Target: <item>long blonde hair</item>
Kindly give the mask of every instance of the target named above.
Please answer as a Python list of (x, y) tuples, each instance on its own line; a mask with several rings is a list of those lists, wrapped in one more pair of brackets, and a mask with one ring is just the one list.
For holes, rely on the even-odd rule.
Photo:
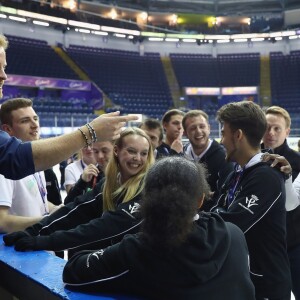
[(110, 160), (106, 168), (105, 175), (105, 181), (103, 191), (103, 211), (111, 210), (115, 210), (116, 206), (115, 200), (120, 194), (124, 193), (123, 203), (130, 201), (133, 197), (139, 194), (143, 190), (144, 186), (144, 178), (146, 173), (150, 167), (154, 162), (154, 156), (152, 146), (150, 139), (146, 133), (142, 130), (138, 128), (133, 127), (129, 127), (122, 132), (119, 139), (115, 140), (115, 145), (119, 148), (123, 148), (123, 140), (126, 136), (133, 135), (138, 135), (142, 137), (146, 138), (149, 144), (149, 149), (146, 163), (145, 164), (140, 172), (134, 176), (133, 176), (120, 186), (118, 180), (119, 168), (119, 164), (117, 156), (114, 153), (113, 156)]

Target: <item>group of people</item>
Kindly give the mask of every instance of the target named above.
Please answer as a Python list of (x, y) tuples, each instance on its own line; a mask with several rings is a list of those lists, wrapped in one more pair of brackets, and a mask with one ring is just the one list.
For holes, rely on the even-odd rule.
[[(280, 107), (270, 107), (265, 112), (255, 103), (246, 101), (230, 103), (221, 107), (217, 113), (217, 118), (222, 125), (222, 135), (220, 143), (210, 138), (209, 116), (202, 110), (192, 110), (186, 113), (175, 109), (166, 112), (161, 121), (147, 119), (137, 128), (129, 127), (122, 131), (125, 122), (134, 120), (133, 116), (120, 116), (116, 113), (101, 116), (72, 133), (55, 138), (40, 140), (38, 118), (29, 99), (18, 98), (9, 100), (2, 105), (0, 112), (2, 127), (0, 134), (0, 168), (7, 190), (5, 202), (0, 199), (0, 222), (1, 230), (8, 233), (3, 238), (6, 245), (15, 247), (16, 251), (40, 250), (69, 251), (69, 258), (63, 273), (63, 280), (69, 287), (102, 292), (119, 292), (151, 299), (253, 299), (286, 300), (290, 298), (292, 288), (296, 299), (300, 299), (299, 285), (300, 259), (300, 235), (298, 225), (300, 155), (288, 147), (286, 140), (290, 130), (291, 122), (288, 113)], [(77, 151), (81, 151), (82, 157), (69, 168), (74, 175), (73, 181), (65, 181), (68, 194), (63, 205), (51, 208), (46, 201), (45, 182), (40, 171), (65, 159)], [(14, 189), (28, 189), (29, 198), (35, 195), (38, 209), (44, 213), (37, 219), (31, 216), (18, 216), (18, 227), (11, 227), (2, 225), (2, 208), (7, 219), (10, 202), (22, 207), (22, 198), (12, 199), (12, 191)], [(0, 62), (2, 85), (6, 77), (4, 70), (6, 65), (5, 50), (8, 44), (3, 35), (0, 39)], [(263, 154), (264, 148), (270, 148), (273, 154)], [(183, 144), (182, 134), (187, 137), (189, 143)]]

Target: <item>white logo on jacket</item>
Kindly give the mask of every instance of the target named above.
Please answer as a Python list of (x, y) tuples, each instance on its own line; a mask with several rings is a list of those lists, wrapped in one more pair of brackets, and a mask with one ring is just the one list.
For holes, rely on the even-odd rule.
[(256, 202), (260, 200), (259, 199), (256, 195), (251, 195), (251, 197), (246, 197), (245, 205), (241, 204), (243, 203), (238, 203), (240, 206), (247, 210), (252, 214), (254, 214), (254, 213), (250, 208), (251, 206), (255, 206), (259, 204)]
[(104, 252), (104, 250), (102, 249), (100, 250), (99, 250), (95, 252), (92, 253), (92, 256), (95, 256), (98, 260), (100, 255), (101, 256), (102, 256)]
[(246, 198), (246, 203), (248, 208), (249, 208), (254, 205), (258, 205), (256, 202), (259, 200), (257, 196), (255, 195), (251, 195), (251, 197), (249, 200), (247, 196)]
[(140, 208), (140, 204), (135, 202), (134, 205), (129, 205), (129, 210), (131, 214), (138, 212)]
[(90, 264), (90, 258), (95, 257), (96, 257), (97, 260), (99, 260), (99, 256), (102, 256), (104, 252), (104, 249), (101, 249), (97, 251), (89, 254), (87, 257), (86, 262), (86, 267), (89, 268)]

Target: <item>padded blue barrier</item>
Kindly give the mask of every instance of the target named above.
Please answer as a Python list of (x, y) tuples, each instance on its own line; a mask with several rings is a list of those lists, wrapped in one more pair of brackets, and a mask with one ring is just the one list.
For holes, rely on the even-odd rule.
[(131, 297), (103, 295), (99, 294), (83, 293), (71, 291), (66, 288), (65, 287), (62, 281), (62, 273), (66, 261), (45, 251), (21, 252), (15, 251), (13, 247), (9, 247), (5, 246), (2, 239), (3, 235), (0, 235), (0, 286), (5, 290), (20, 299), (41, 300), (55, 300), (59, 299), (70, 300), (91, 300), (95, 299), (100, 300), (135, 300)]

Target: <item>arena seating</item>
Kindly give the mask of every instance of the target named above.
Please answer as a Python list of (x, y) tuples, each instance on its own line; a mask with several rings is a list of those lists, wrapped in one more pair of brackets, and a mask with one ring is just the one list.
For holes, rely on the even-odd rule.
[(226, 54), (218, 55), (216, 59), (212, 55), (200, 54), (170, 54), (170, 56), (177, 79), (181, 87), (193, 86), (200, 87), (222, 87), (245, 86), (258, 86), (260, 78), (260, 53), (247, 53), (245, 54)]
[(171, 52), (170, 57), (172, 62), (173, 68), (177, 78), (180, 87), (214, 87), (219, 86), (218, 71), (217, 60), (210, 55), (202, 54), (172, 54)]
[(167, 109), (172, 105), (171, 101), (171, 97), (162, 64), (158, 53), (146, 53), (143, 57), (137, 52), (106, 49), (70, 45), (66, 52), (87, 72), (92, 80), (110, 97), (113, 102), (122, 113), (141, 113), (154, 118), (160, 118)]
[[(225, 87), (248, 86), (259, 86), (260, 82), (260, 53), (232, 54), (226, 54), (218, 55), (215, 59), (212, 55), (202, 54), (176, 54), (172, 53), (170, 56), (175, 73), (179, 84), (181, 88), (186, 87)], [(219, 124), (215, 121), (216, 112), (222, 102), (217, 96), (188, 96), (187, 100), (189, 108), (194, 109), (202, 109), (209, 115), (210, 119), (211, 128), (213, 136), (219, 136)]]
[(9, 46), (7, 50), (7, 55), (9, 58), (9, 63), (6, 70), (7, 74), (29, 75), (54, 78), (75, 79), (79, 79), (78, 77), (65, 63), (45, 41), (7, 35), (9, 42)]
[(270, 55), (271, 88), (272, 94), (272, 101), (274, 105), (278, 105), (283, 107), (288, 110), (292, 118), (292, 135), (300, 135), (300, 130), (296, 128), (300, 128), (300, 108), (299, 104), (300, 84), (299, 86), (300, 78), (300, 51), (291, 51), (289, 55), (285, 55), (281, 52), (271, 52)]

